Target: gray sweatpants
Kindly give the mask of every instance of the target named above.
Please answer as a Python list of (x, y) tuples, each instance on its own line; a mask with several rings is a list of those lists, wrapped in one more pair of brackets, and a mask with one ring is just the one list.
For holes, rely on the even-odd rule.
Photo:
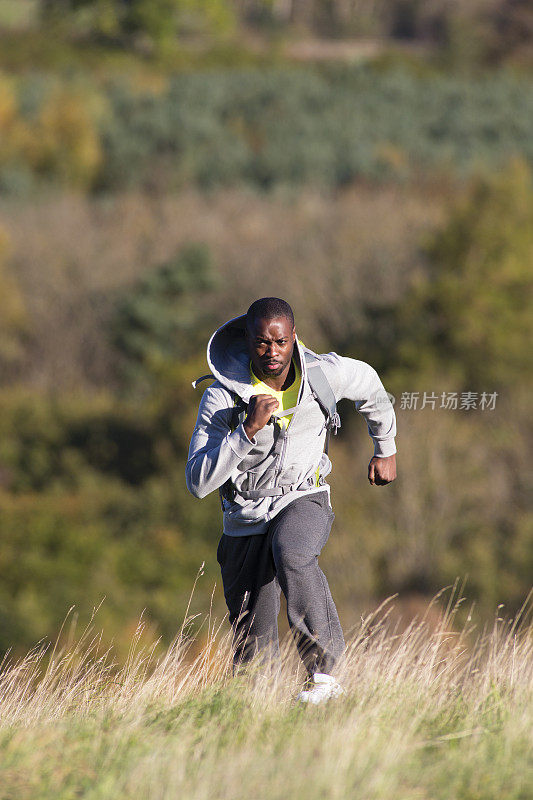
[(240, 537), (221, 536), (217, 552), (217, 558), (221, 567), (223, 586), (234, 638), (234, 663), (236, 667), (252, 658), (258, 651), (269, 650), (274, 656), (279, 653), (277, 618), (280, 610), (280, 589), (286, 597), (288, 620), (301, 657), (309, 675), (318, 672), (330, 673), (345, 647), (341, 626), (326, 578), (318, 564), (318, 557), (329, 536), (334, 516), (329, 504), (328, 493), (324, 491), (297, 498), (279, 512), (271, 522), (266, 533)]

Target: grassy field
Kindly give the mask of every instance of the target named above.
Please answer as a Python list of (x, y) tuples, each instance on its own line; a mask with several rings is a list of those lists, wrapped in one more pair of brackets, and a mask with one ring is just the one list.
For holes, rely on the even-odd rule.
[(164, 657), (154, 663), (148, 649), (140, 647), (141, 627), (132, 644), (131, 658), (121, 670), (114, 669), (111, 653), (98, 653), (98, 636), (93, 638), (90, 629), (76, 642), (50, 653), (39, 647), (18, 663), (4, 664), (0, 680), (1, 799), (50, 798), (211, 798), (280, 798), (360, 798), (366, 800), (489, 800), (525, 800), (533, 794), (533, 630), (525, 614), (511, 622), (496, 617), (492, 628), (481, 633), (454, 629), (455, 606), (451, 602), (435, 628), (422, 618), (401, 632), (387, 623), (388, 605), (366, 618), (351, 632), (346, 658), (338, 673), (347, 694), (323, 707), (300, 707), (293, 701), (302, 677), (291, 642), (285, 642), (281, 671), (274, 675), (259, 667), (235, 678), (231, 676), (229, 644), (225, 626), (208, 619), (208, 645), (192, 662), (187, 653), (186, 625)]

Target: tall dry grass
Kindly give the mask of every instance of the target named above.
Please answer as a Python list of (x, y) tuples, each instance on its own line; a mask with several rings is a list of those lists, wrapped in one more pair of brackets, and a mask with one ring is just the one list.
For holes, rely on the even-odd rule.
[(284, 640), (280, 669), (269, 669), (259, 663), (233, 678), (229, 634), (224, 625), (207, 616), (207, 644), (195, 658), (189, 658), (188, 619), (164, 656), (155, 659), (153, 646), (140, 646), (142, 623), (133, 640), (128, 662), (118, 670), (109, 651), (99, 653), (99, 637), (92, 635), (90, 626), (79, 639), (52, 650), (41, 644), (17, 663), (4, 663), (0, 677), (0, 750), (3, 767), (0, 797), (182, 798), (394, 798), (527, 798), (533, 789), (531, 738), (533, 730), (533, 630), (526, 605), (513, 621), (496, 616), (492, 626), (476, 634), (469, 624), (455, 630), (455, 618), (461, 602), (455, 586), (439, 624), (433, 630), (423, 616), (403, 630), (389, 624), (391, 600), (363, 618), (351, 633), (338, 676), (347, 693), (340, 699), (315, 708), (301, 707), (293, 701), (303, 676), (290, 641)]

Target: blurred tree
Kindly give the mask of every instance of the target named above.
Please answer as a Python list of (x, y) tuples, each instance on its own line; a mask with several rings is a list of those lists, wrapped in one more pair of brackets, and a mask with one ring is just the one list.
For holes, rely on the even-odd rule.
[(155, 49), (172, 46), (183, 32), (204, 32), (223, 33), (232, 27), (234, 20), (231, 4), (226, 0), (41, 0), (41, 15), (45, 23), (56, 25), (70, 19), (72, 26), (88, 33), (124, 43), (138, 43), (144, 39)]
[(174, 259), (156, 268), (118, 299), (111, 322), (112, 341), (125, 358), (125, 376), (127, 380), (151, 382), (175, 360), (182, 361), (194, 355), (205, 343), (205, 338), (213, 322), (207, 301), (216, 284), (209, 251), (205, 245), (192, 244), (183, 248)]
[(400, 361), (410, 370), (430, 369), (441, 374), (446, 369), (453, 371), (468, 389), (491, 390), (529, 380), (533, 368), (530, 343), (533, 339), (532, 289), (533, 233), (533, 191), (530, 172), (524, 163), (517, 160), (504, 173), (478, 180), (452, 214), (448, 224), (430, 239), (426, 250), (430, 263), (428, 275), (420, 278), (400, 311)]
[(532, 63), (533, 37), (533, 6), (529, 0), (504, 0), (498, 4), (489, 18), (493, 28), (492, 45), (493, 55), (499, 59), (514, 56)]
[(0, 382), (3, 377), (11, 375), (11, 371), (22, 359), (24, 352), (24, 339), (28, 333), (29, 321), (23, 297), (13, 277), (9, 273), (7, 267), (7, 260), (9, 249), (9, 243), (8, 238), (4, 231), (0, 228)]

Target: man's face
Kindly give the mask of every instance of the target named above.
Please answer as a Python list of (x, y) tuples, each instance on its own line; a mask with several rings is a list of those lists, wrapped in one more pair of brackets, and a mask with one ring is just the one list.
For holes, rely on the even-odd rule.
[(287, 317), (279, 317), (272, 319), (256, 319), (251, 328), (248, 328), (246, 337), (248, 349), (254, 372), (261, 379), (280, 376), (290, 366), (296, 337), (295, 329)]

